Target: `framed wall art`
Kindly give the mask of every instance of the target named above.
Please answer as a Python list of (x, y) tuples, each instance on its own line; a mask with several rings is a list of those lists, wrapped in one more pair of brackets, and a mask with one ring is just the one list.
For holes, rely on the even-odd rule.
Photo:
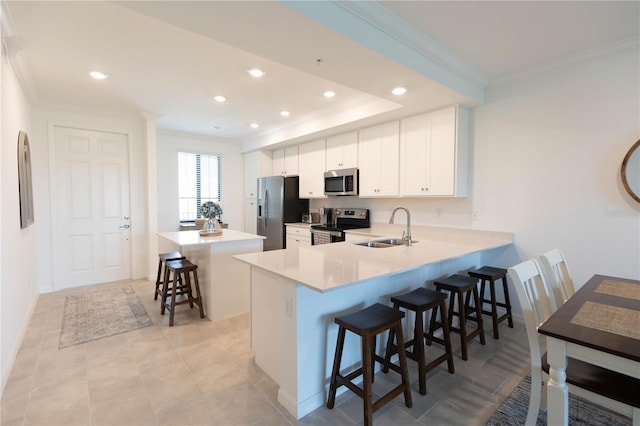
[(28, 137), (25, 132), (20, 131), (18, 135), (18, 163), (19, 185), (20, 220), (21, 228), (26, 228), (34, 222), (33, 194), (32, 181), (32, 171), (30, 155), (30, 147)]

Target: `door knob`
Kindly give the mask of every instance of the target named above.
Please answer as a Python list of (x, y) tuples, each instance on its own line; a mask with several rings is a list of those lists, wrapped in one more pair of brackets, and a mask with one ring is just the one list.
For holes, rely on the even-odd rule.
[(120, 226), (119, 228), (127, 229), (130, 228), (130, 225), (126, 224), (127, 225)]

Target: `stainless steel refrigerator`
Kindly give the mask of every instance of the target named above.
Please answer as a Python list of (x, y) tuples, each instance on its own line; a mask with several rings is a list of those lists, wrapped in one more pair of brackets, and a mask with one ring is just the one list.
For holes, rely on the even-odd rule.
[(309, 212), (309, 199), (299, 199), (299, 185), (298, 177), (271, 176), (258, 179), (257, 186), (258, 195), (257, 204), (257, 234), (267, 237), (263, 244), (263, 250), (266, 251), (286, 248), (285, 223), (300, 222), (303, 213)]

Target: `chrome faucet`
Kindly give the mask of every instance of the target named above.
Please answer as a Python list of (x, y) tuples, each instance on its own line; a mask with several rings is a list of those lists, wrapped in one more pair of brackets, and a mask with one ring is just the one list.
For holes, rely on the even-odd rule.
[(403, 231), (402, 239), (407, 241), (409, 246), (411, 246), (412, 242), (411, 233), (411, 224), (410, 213), (408, 209), (404, 207), (396, 207), (393, 211), (389, 220), (390, 225), (391, 224), (395, 223), (394, 222), (395, 213), (399, 210), (404, 210), (406, 213), (407, 218), (407, 222), (406, 231)]

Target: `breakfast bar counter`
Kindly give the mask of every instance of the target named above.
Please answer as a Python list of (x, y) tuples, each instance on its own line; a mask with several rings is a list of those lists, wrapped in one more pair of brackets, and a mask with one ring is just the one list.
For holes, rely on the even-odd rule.
[(212, 320), (219, 319), (249, 311), (250, 303), (250, 269), (247, 265), (232, 258), (233, 255), (262, 251), (262, 240), (266, 237), (223, 228), (222, 234), (217, 236), (201, 236), (199, 231), (164, 232), (158, 234), (158, 245), (159, 253), (175, 251), (179, 251), (192, 262), (198, 265), (198, 275), (201, 289), (203, 293), (204, 307), (207, 317)]
[[(278, 401), (296, 418), (302, 417), (325, 403), (332, 366), (338, 326), (334, 324), (334, 317), (359, 310), (374, 303), (390, 304), (390, 296), (413, 290), (436, 278), (493, 262), (514, 241), (511, 233), (448, 228), (414, 227), (413, 238), (418, 241), (411, 246), (376, 248), (356, 245), (352, 241), (233, 256), (251, 266), (251, 345), (255, 352), (255, 362), (279, 384)], [(375, 239), (381, 237), (399, 237), (404, 227), (397, 225), (389, 227), (382, 226), (368, 230), (358, 230), (359, 234), (352, 235), (354, 240)], [(360, 361), (359, 341), (346, 339), (343, 357), (343, 366), (352, 365)]]

